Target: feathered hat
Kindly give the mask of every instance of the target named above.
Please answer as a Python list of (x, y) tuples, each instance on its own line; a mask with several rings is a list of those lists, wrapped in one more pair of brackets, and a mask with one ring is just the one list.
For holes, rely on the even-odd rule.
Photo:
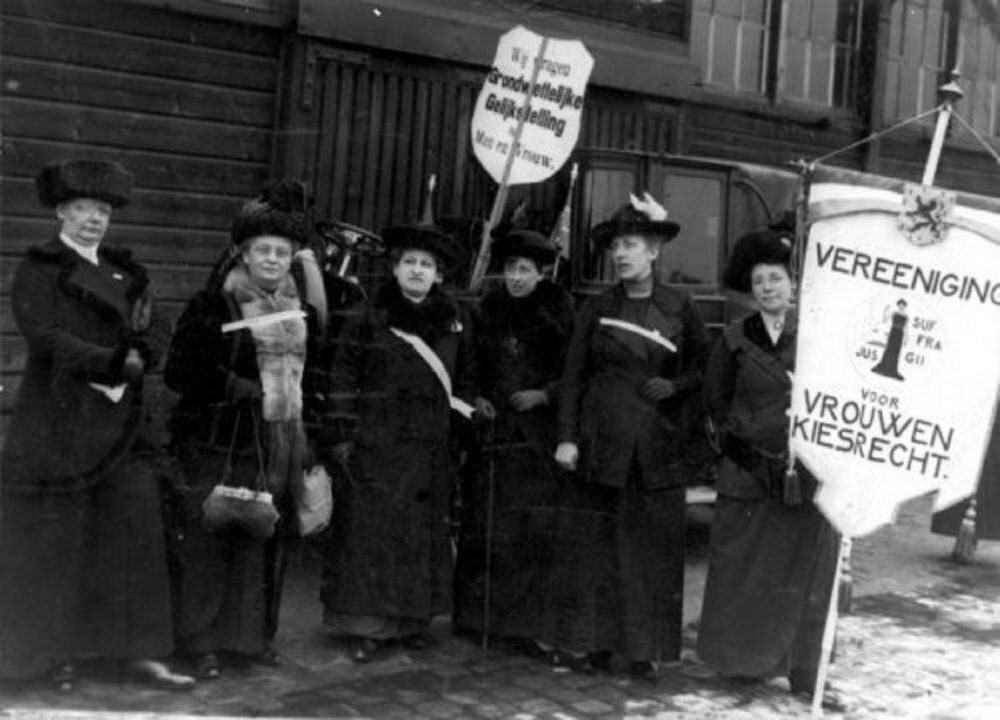
[(248, 239), (265, 235), (272, 235), (285, 238), (296, 244), (304, 245), (307, 240), (305, 217), (307, 201), (303, 184), (298, 181), (282, 179), (273, 181), (265, 185), (259, 196), (246, 202), (233, 219), (230, 230), (233, 244), (238, 246)]
[(723, 284), (733, 290), (746, 293), (751, 291), (751, 274), (754, 267), (761, 264), (782, 265), (791, 270), (792, 249), (795, 239), (794, 220), (784, 215), (766, 229), (752, 232), (744, 235), (737, 240), (723, 274)]
[(597, 248), (608, 248), (615, 238), (630, 235), (639, 235), (655, 241), (668, 242), (678, 234), (680, 227), (677, 223), (667, 220), (667, 212), (647, 191), (641, 200), (630, 193), (630, 202), (621, 207), (607, 220), (594, 227), (591, 232), (591, 240)]
[(120, 208), (128, 203), (133, 184), (133, 174), (117, 162), (101, 160), (73, 160), (53, 163), (45, 166), (36, 178), (36, 187), (40, 203), (46, 207), (55, 207), (64, 202), (77, 198), (89, 198), (109, 203), (114, 208)]

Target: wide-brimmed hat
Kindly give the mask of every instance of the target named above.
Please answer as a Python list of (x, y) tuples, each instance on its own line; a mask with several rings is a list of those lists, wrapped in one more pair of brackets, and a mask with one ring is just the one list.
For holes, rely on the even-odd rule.
[(454, 268), (459, 260), (459, 251), (453, 237), (437, 224), (416, 223), (388, 227), (382, 231), (382, 237), (390, 252), (398, 253), (408, 250), (421, 250), (431, 253), (446, 268)]
[(794, 233), (787, 230), (777, 230), (772, 228), (751, 232), (739, 238), (734, 247), (723, 274), (723, 284), (733, 290), (746, 293), (751, 291), (751, 274), (754, 267), (763, 264), (785, 266), (791, 272), (790, 268), (794, 238)]
[(272, 235), (285, 238), (296, 244), (304, 245), (307, 240), (305, 217), (307, 200), (303, 184), (298, 181), (283, 179), (270, 182), (264, 186), (259, 196), (248, 201), (244, 204), (233, 219), (230, 230), (232, 240), (235, 245), (240, 245), (246, 240), (264, 235)]
[(502, 263), (509, 257), (523, 257), (532, 260), (540, 267), (552, 264), (555, 260), (557, 252), (553, 244), (543, 235), (537, 231), (527, 230), (514, 230), (494, 240), (491, 250), (492, 257), (496, 258), (498, 263)]
[(133, 184), (133, 175), (124, 167), (115, 161), (97, 160), (73, 160), (53, 163), (45, 166), (36, 178), (36, 188), (40, 203), (46, 207), (55, 207), (64, 202), (78, 198), (88, 198), (106, 202), (114, 208), (122, 207), (128, 203)]
[(615, 238), (630, 235), (640, 235), (648, 239), (664, 242), (672, 240), (680, 230), (679, 224), (668, 220), (651, 220), (647, 214), (629, 204), (625, 204), (613, 214), (611, 218), (595, 226), (591, 232), (591, 240), (597, 248), (607, 248)]

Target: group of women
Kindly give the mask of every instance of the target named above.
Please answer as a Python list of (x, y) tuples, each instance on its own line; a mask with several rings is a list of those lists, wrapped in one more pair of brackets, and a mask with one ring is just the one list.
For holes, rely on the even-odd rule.
[[(837, 538), (810, 501), (814, 485), (804, 469), (787, 474), (783, 458), (795, 329), (788, 234), (768, 230), (739, 241), (725, 277), (731, 288), (752, 292), (760, 311), (728, 327), (713, 352), (691, 297), (659, 282), (659, 252), (681, 229), (651, 197), (630, 202), (592, 232), (592, 242), (608, 252), (619, 282), (575, 311), (569, 294), (545, 277), (556, 252), (544, 236), (527, 230), (509, 232), (492, 246), (504, 280), (470, 308), (451, 297), (444, 282), (459, 258), (455, 240), (437, 226), (413, 224), (384, 231), (393, 276), (330, 333), (333, 319), (306, 235), (304, 196), (295, 183), (276, 182), (243, 206), (231, 225), (232, 245), (181, 316), (169, 344), (140, 266), (99, 247), (111, 209), (127, 200), (127, 172), (113, 163), (62, 163), (39, 179), (40, 194), (61, 220), (59, 238), (31, 253), (15, 279), (13, 309), (29, 347), (28, 369), (4, 452), (0, 677), (48, 674), (63, 687), (73, 687), (76, 661), (96, 656), (124, 659), (163, 687), (188, 688), (192, 679), (153, 659), (174, 652), (192, 659), (196, 677), (217, 678), (231, 657), (273, 664), (285, 560), (296, 534), (295, 509), (308, 467), (327, 466), (336, 502), (324, 543), (323, 623), (346, 641), (353, 660), (367, 663), (390, 642), (422, 649), (433, 617), (451, 614), (456, 629), (516, 642), (564, 671), (615, 672), (621, 660), (634, 680), (655, 681), (657, 666), (680, 659), (685, 533), (684, 445), (687, 410), (705, 400), (725, 446), (698, 654), (722, 673), (746, 680), (788, 675), (793, 691), (810, 691), (820, 656), (818, 631), (830, 590)], [(139, 472), (142, 376), (165, 351), (165, 384), (181, 396), (170, 419), (172, 464), (160, 473)], [(232, 485), (268, 490), (280, 517), (272, 533), (260, 538), (240, 528), (208, 530), (202, 520), (204, 503), (224, 476)], [(161, 509), (154, 500), (160, 475), (171, 478)], [(95, 204), (98, 221), (71, 224)], [(82, 431), (94, 433), (102, 443), (78, 440)], [(165, 510), (167, 546), (157, 509)]]

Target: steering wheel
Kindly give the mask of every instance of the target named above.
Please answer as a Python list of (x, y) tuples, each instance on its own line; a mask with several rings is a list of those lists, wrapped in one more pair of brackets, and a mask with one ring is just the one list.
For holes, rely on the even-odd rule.
[(380, 256), (386, 253), (385, 244), (380, 235), (369, 230), (339, 221), (321, 221), (316, 224), (316, 230), (322, 237), (327, 245), (335, 245), (341, 253), (346, 252), (374, 256)]

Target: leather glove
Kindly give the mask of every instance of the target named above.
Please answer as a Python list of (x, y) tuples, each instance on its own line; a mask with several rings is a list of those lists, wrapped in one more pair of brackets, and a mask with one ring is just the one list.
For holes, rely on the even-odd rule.
[(330, 454), (334, 462), (339, 465), (347, 465), (350, 461), (355, 451), (355, 443), (352, 441), (343, 441), (335, 444), (331, 449)]
[(263, 390), (259, 381), (236, 377), (231, 379), (227, 384), (227, 392), (229, 400), (233, 402), (248, 401), (258, 400), (263, 398)]
[(561, 442), (557, 447), (555, 454), (555, 458), (556, 462), (563, 470), (572, 471), (576, 469), (579, 458), (579, 452), (578, 447), (575, 443), (567, 442)]
[(121, 371), (121, 376), (124, 381), (130, 384), (135, 384), (142, 378), (145, 368), (145, 363), (139, 352), (135, 349), (129, 349), (124, 360)]
[(474, 410), (472, 418), (474, 421), (481, 422), (490, 421), (495, 419), (497, 413), (494, 407), (490, 401), (483, 397), (477, 397), (474, 402)]
[(537, 407), (546, 405), (548, 402), (548, 395), (545, 390), (530, 389), (516, 392), (512, 394), (509, 400), (511, 407), (518, 412), (524, 412), (529, 411)]
[(659, 402), (673, 396), (676, 392), (676, 387), (673, 381), (664, 378), (656, 377), (648, 380), (640, 387), (640, 395), (644, 398), (653, 402)]

